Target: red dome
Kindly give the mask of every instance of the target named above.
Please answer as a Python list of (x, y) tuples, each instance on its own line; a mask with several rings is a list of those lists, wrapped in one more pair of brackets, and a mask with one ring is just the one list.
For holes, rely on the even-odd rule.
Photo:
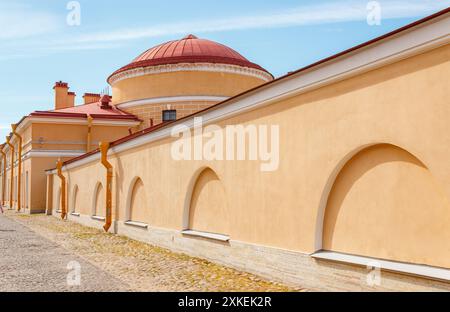
[(251, 62), (234, 50), (224, 45), (205, 39), (200, 39), (193, 35), (190, 35), (180, 40), (170, 41), (152, 48), (143, 53), (128, 65), (121, 68), (111, 75), (112, 76), (118, 73), (131, 69), (152, 66), (183, 63), (211, 63), (235, 65), (245, 67), (261, 70), (270, 74), (267, 70), (256, 64)]

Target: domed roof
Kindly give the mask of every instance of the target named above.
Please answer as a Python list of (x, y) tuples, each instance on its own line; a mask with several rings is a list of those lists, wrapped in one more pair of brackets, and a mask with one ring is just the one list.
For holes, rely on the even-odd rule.
[(189, 35), (179, 40), (170, 41), (154, 47), (144, 52), (129, 64), (121, 68), (112, 74), (111, 77), (121, 72), (137, 68), (152, 66), (183, 63), (210, 63), (234, 65), (251, 68), (263, 71), (270, 74), (267, 70), (256, 64), (251, 62), (236, 51), (222, 44), (212, 41), (204, 39), (200, 39), (193, 35)]

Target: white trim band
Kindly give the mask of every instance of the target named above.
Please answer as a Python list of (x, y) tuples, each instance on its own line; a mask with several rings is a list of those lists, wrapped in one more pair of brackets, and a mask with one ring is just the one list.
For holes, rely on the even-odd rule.
[(183, 235), (195, 237), (197, 237), (209, 239), (224, 242), (229, 242), (230, 240), (230, 236), (219, 234), (210, 233), (197, 231), (191, 230), (186, 230), (181, 232), (182, 234)]
[(167, 97), (151, 98), (132, 101), (126, 102), (116, 105), (119, 109), (125, 109), (134, 107), (139, 106), (143, 106), (155, 104), (173, 103), (184, 102), (201, 102), (199, 101), (208, 102), (216, 102), (218, 103), (226, 100), (230, 97), (222, 96), (176, 96), (172, 97)]
[[(40, 124), (61, 124), (68, 125), (66, 124), (75, 125), (88, 125), (87, 118), (82, 118), (60, 117), (44, 117), (28, 116), (19, 126), (17, 131), (19, 132), (23, 129), (26, 129), (29, 125), (33, 123)], [(94, 119), (92, 123), (93, 126), (127, 126), (132, 127), (139, 126), (142, 122), (135, 120), (130, 120), (98, 119)]]
[(118, 82), (127, 79), (148, 75), (166, 73), (188, 71), (213, 72), (234, 74), (250, 76), (253, 77), (258, 78), (267, 82), (273, 80), (273, 76), (263, 70), (235, 65), (224, 64), (204, 63), (181, 63), (177, 64), (172, 64), (153, 66), (135, 68), (120, 72), (112, 76), (108, 79), (108, 83), (113, 86)]
[(32, 150), (23, 155), (22, 160), (26, 160), (30, 158), (43, 158), (64, 157), (71, 158), (78, 157), (83, 155), (87, 152), (86, 151), (80, 150)]
[(92, 216), (91, 219), (98, 221), (102, 221), (102, 222), (106, 220), (106, 219), (105, 217), (97, 216)]
[(139, 228), (144, 229), (148, 229), (148, 224), (140, 222), (132, 221), (127, 221), (123, 223), (125, 224), (125, 225)]
[(434, 267), (423, 265), (412, 264), (366, 257), (351, 255), (336, 252), (322, 251), (311, 255), (315, 259), (331, 261), (349, 264), (373, 268), (373, 266), (382, 270), (429, 278), (444, 281), (450, 281), (450, 270), (442, 268)]

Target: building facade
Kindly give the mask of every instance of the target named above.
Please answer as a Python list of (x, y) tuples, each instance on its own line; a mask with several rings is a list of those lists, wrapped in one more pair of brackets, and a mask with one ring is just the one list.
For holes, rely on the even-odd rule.
[[(121, 234), (153, 244), (207, 259), (284, 282), (318, 290), (450, 290), (450, 108), (449, 104), (450, 88), (450, 13), (448, 9), (382, 37), (339, 54), (275, 80), (268, 72), (226, 47), (191, 36), (150, 49), (130, 64), (112, 74), (108, 80), (112, 87), (112, 106), (141, 120), (136, 131), (115, 141), (105, 138), (101, 149), (61, 163), (59, 169), (47, 169), (46, 209), (48, 213), (60, 217), (60, 205), (66, 205), (69, 220)], [(193, 141), (205, 143), (206, 139), (196, 131), (199, 120), (215, 130), (207, 138), (228, 136), (227, 126), (243, 128), (249, 156), (253, 128), (276, 127), (280, 142), (272, 141), (271, 150), (278, 149), (279, 160), (273, 170), (262, 170), (265, 159), (245, 157), (241, 160), (205, 159), (180, 160), (174, 157), (174, 147), (180, 143), (180, 136), (174, 136), (175, 129), (184, 129)], [(369, 279), (378, 268), (381, 273), (381, 280)], [(234, 152), (239, 148), (236, 138), (232, 146)]]
[(98, 142), (102, 140), (113, 140), (128, 135), (131, 130), (138, 129), (141, 122), (136, 116), (120, 111), (110, 105), (110, 98), (104, 98), (108, 104), (102, 106), (100, 95), (87, 93), (84, 97), (85, 105), (75, 106), (75, 94), (70, 92), (68, 83), (58, 82), (54, 85), (55, 99), (55, 109), (48, 111), (37, 111), (26, 116), (16, 124), (12, 125), (12, 133), (6, 140), (11, 144), (4, 144), (1, 149), (4, 160), (2, 164), (2, 174), (0, 181), (3, 206), (31, 213), (41, 213), (46, 211), (46, 179), (45, 170), (54, 166), (58, 160), (65, 161), (82, 155), (98, 148)]

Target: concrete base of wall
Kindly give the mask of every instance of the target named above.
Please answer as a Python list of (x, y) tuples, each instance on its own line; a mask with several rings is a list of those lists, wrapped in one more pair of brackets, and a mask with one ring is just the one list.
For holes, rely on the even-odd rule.
[[(85, 226), (97, 229), (104, 231), (103, 227), (105, 223), (105, 222), (98, 220), (91, 218), (93, 217), (83, 215), (77, 216), (74, 215), (70, 213), (68, 213), (67, 219)], [(59, 218), (61, 217), (61, 213), (53, 213), (53, 216), (55, 216)], [(110, 230), (109, 232), (112, 233), (116, 233), (113, 225)]]
[[(32, 208), (33, 209), (26, 208), (22, 208), (20, 212), (21, 213), (32, 215), (33, 214), (41, 214), (46, 212), (46, 209)], [(4, 206), (3, 209), (6, 210), (13, 210), (17, 211), (17, 207), (14, 207), (12, 208), (8, 206)]]
[[(371, 273), (367, 268), (321, 260), (315, 260), (309, 255), (301, 253), (234, 241), (226, 243), (200, 238), (185, 236), (179, 231), (149, 227), (148, 229), (131, 226), (121, 222), (115, 222), (111, 232), (177, 252), (209, 260), (213, 262), (244, 271), (275, 281), (296, 287), (300, 287), (316, 291), (450, 291), (450, 284), (443, 282), (417, 277), (388, 272), (381, 272), (381, 285), (370, 286), (367, 282), (367, 277)], [(94, 228), (102, 229), (103, 223), (88, 216), (73, 216), (69, 214), (69, 220)]]

